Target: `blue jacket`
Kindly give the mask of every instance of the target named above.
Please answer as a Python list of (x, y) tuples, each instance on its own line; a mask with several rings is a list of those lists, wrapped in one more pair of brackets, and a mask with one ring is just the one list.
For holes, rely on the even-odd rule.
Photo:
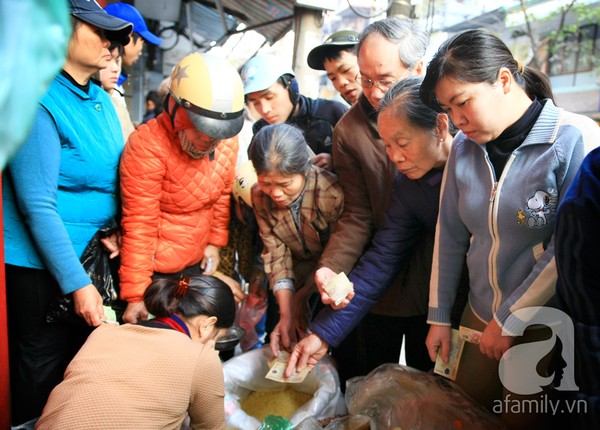
[(108, 94), (91, 82), (88, 95), (59, 73), (42, 100), (31, 133), (12, 160), (3, 176), (3, 205), (6, 264), (49, 270), (65, 293), (70, 293), (91, 283), (79, 260), (90, 239), (98, 229), (115, 217), (119, 203), (118, 196), (118, 161), (124, 145), (119, 122)]
[[(348, 277), (354, 285), (355, 295), (348, 306), (339, 310), (333, 310), (329, 305), (320, 312), (309, 326), (310, 330), (318, 335), (330, 345), (337, 346), (345, 338), (380, 299), (392, 282), (400, 269), (407, 261), (415, 242), (423, 232), (434, 233), (436, 224), (442, 171), (435, 168), (418, 180), (412, 180), (401, 174), (397, 175), (393, 183), (392, 196), (389, 206), (386, 210), (382, 227), (377, 230), (370, 247), (361, 258)], [(423, 285), (417, 296), (425, 305), (428, 297), (428, 285)], [(425, 263), (430, 269), (431, 259)], [(411, 297), (416, 297), (413, 291)]]
[(450, 325), (450, 315), (464, 258), (466, 254), (470, 280), (469, 302), (477, 315), (485, 321), (495, 318), (498, 324), (512, 334), (522, 329), (522, 322), (514, 318), (514, 324), (504, 324), (515, 309), (543, 305), (554, 295), (556, 279), (553, 233), (556, 209), (588, 150), (600, 141), (600, 130), (591, 119), (556, 108), (550, 100), (546, 100), (543, 109), (529, 134), (522, 143), (510, 156), (501, 176), (497, 179), (484, 146), (469, 139), (462, 133), (456, 135), (444, 175), (430, 289), (429, 323)]
[(584, 160), (577, 175), (571, 184), (557, 212), (555, 236), (556, 250), (556, 261), (558, 273), (557, 292), (558, 306), (570, 316), (574, 324), (575, 344), (575, 375), (579, 390), (575, 397), (587, 400), (588, 412), (577, 417), (583, 421), (578, 424), (578, 428), (593, 428), (600, 418), (600, 388), (598, 384), (598, 372), (600, 368), (600, 285), (598, 279), (598, 261), (600, 238), (600, 149), (595, 149)]

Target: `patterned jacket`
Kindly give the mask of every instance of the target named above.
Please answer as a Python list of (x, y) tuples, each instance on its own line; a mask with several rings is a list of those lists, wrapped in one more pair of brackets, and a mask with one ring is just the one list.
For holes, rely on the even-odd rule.
[(297, 289), (301, 287), (308, 271), (303, 270), (303, 276), (299, 276), (295, 271), (301, 263), (309, 262), (312, 270), (318, 260), (328, 239), (332, 223), (337, 220), (343, 209), (343, 191), (335, 175), (313, 165), (307, 174), (300, 211), (301, 223), (301, 232), (296, 228), (291, 211), (287, 209), (280, 209), (273, 203), (269, 196), (262, 192), (258, 186), (253, 187), (253, 201), (254, 209), (264, 247), (262, 255), (265, 272), (269, 278), (270, 284), (272, 288), (277, 280), (288, 278), (296, 280), (295, 284)]
[(122, 221), (123, 235), (120, 275), (122, 298), (130, 302), (141, 301), (144, 291), (150, 283), (153, 272), (174, 273), (201, 261), (207, 243), (220, 247), (227, 244), (230, 213), (230, 196), (238, 148), (237, 138), (225, 140), (218, 145), (212, 157), (193, 159), (183, 151), (167, 114), (163, 113), (154, 120), (140, 126), (130, 137), (125, 147), (120, 166), (123, 217)]

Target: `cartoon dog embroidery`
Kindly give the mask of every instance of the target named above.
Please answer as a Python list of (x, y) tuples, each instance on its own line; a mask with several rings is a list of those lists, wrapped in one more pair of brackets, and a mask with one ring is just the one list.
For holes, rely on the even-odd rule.
[(537, 190), (533, 196), (528, 199), (526, 212), (530, 215), (526, 222), (529, 227), (542, 227), (548, 223), (547, 215), (552, 213), (552, 203), (553, 197), (545, 191)]

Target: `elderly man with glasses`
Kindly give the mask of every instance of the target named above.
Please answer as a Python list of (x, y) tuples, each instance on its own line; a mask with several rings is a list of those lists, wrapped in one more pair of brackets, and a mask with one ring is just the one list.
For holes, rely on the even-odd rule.
[[(424, 69), (423, 58), (429, 42), (429, 35), (409, 19), (390, 17), (370, 24), (360, 35), (356, 48), (359, 72), (355, 79), (361, 86), (363, 93), (334, 129), (333, 142), (334, 169), (344, 189), (345, 207), (342, 216), (333, 226), (331, 236), (322, 256), (315, 279), (321, 292), (331, 278), (339, 272), (349, 273), (369, 244), (374, 232), (383, 225), (384, 211), (390, 199), (390, 192), (398, 169), (387, 156), (384, 143), (379, 135), (377, 125), (377, 110), (386, 91), (396, 82), (408, 76), (421, 74)], [(342, 382), (354, 376), (364, 375), (384, 362), (398, 362), (403, 335), (407, 337), (406, 345), (408, 365), (425, 370), (432, 366), (424, 343), (428, 328), (426, 322), (429, 273), (422, 256), (432, 254), (433, 237), (421, 237), (416, 244), (412, 256), (404, 269), (400, 270), (388, 292), (345, 340), (332, 351), (337, 361)]]

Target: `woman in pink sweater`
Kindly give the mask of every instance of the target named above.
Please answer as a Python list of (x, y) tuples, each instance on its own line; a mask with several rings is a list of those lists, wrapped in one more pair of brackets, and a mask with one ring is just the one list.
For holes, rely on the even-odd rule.
[(158, 279), (149, 286), (144, 295), (144, 303), (149, 312), (155, 315), (155, 319), (123, 325), (104, 324), (93, 332), (66, 370), (64, 380), (52, 392), (35, 429), (90, 429), (94, 428), (145, 429), (179, 429), (188, 414), (192, 429), (225, 429), (224, 404), (224, 380), (221, 362), (215, 347), (215, 339), (225, 334), (227, 328), (233, 324), (235, 316), (235, 304), (232, 291), (225, 283), (212, 276), (200, 275), (179, 280)]

